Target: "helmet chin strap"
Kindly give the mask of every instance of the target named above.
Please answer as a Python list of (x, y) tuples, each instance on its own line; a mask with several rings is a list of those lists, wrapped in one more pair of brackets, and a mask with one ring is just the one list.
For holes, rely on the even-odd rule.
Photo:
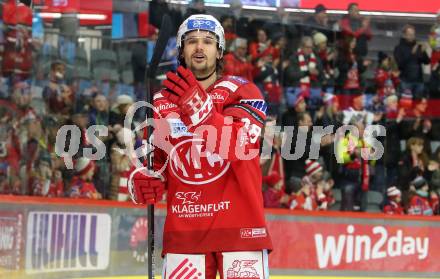
[(196, 77), (197, 81), (202, 81), (206, 80), (212, 76), (216, 71), (216, 68), (214, 68), (214, 70), (208, 75), (204, 77)]

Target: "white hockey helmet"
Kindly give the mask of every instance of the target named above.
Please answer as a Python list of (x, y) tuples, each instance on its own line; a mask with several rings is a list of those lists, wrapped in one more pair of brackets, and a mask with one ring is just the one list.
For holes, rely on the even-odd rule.
[(180, 26), (178, 30), (177, 37), (177, 47), (179, 50), (182, 46), (182, 41), (185, 34), (192, 31), (197, 30), (203, 30), (208, 31), (214, 33), (217, 37), (219, 47), (224, 53), (225, 49), (225, 41), (224, 30), (220, 23), (217, 19), (210, 15), (202, 14), (196, 14), (198, 15), (193, 15), (187, 18)]

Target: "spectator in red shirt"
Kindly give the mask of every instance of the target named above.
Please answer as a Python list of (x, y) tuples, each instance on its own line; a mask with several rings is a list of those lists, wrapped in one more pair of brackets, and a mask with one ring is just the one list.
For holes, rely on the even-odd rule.
[(410, 215), (433, 216), (433, 210), (430, 203), (429, 196), (429, 186), (426, 180), (422, 176), (418, 176), (411, 182), (410, 189), (410, 196), (408, 208), (408, 214)]
[(384, 206), (384, 210), (383, 208), (384, 213), (394, 215), (401, 215), (405, 214), (401, 203), (401, 192), (397, 187), (393, 186), (387, 189), (388, 204)]
[(372, 35), (370, 27), (370, 18), (362, 17), (359, 12), (359, 7), (357, 3), (350, 3), (348, 6), (348, 14), (343, 17), (340, 22), (340, 25), (342, 32), (344, 38), (349, 37), (353, 37), (357, 39), (357, 44), (355, 50), (355, 54), (361, 57), (365, 57), (368, 52), (368, 48), (367, 41), (371, 39)]
[(309, 177), (307, 176), (306, 176), (302, 179), (301, 184), (301, 189), (295, 194), (293, 194), (289, 203), (289, 208), (292, 210), (298, 210), (313, 211), (317, 209), (318, 207), (314, 194), (313, 195), (314, 190), (314, 186)]
[(71, 182), (71, 187), (68, 196), (72, 198), (80, 198), (97, 199), (101, 199), (101, 195), (96, 189), (92, 181), (94, 174), (95, 170), (95, 166), (94, 162), (89, 159), (85, 157), (81, 157), (75, 161), (75, 170), (76, 174), (73, 178)]
[(257, 41), (250, 44), (249, 48), (249, 52), (253, 63), (256, 63), (259, 59), (264, 58), (268, 61), (272, 62), (275, 69), (278, 65), (279, 61), (279, 50), (272, 45), (271, 41), (268, 37), (266, 31), (263, 29), (257, 29)]
[(401, 71), (399, 71), (396, 63), (392, 57), (382, 52), (379, 52), (378, 57), (379, 66), (376, 72), (375, 77), (377, 92), (379, 99), (382, 100), (386, 97), (390, 95), (396, 94), (396, 90), (400, 82), (399, 76)]
[(54, 113), (60, 113), (64, 115), (68, 115), (72, 110), (74, 102), (74, 95), (70, 87), (66, 85), (65, 79), (66, 65), (61, 61), (54, 61), (51, 65), (51, 70), (49, 76), (49, 81), (48, 85), (43, 90), (43, 96), (46, 101), (49, 112)]
[(239, 76), (248, 80), (251, 81), (253, 80), (253, 68), (252, 64), (248, 61), (247, 54), (247, 40), (242, 38), (236, 38), (233, 43), (231, 48), (231, 52), (224, 56), (224, 69), (223, 71), (224, 75), (228, 75)]

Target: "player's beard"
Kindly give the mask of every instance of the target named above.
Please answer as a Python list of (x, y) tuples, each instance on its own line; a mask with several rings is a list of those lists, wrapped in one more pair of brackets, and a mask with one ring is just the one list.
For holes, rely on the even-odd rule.
[(203, 63), (194, 63), (192, 60), (189, 65), (189, 69), (193, 72), (197, 79), (198, 78), (203, 78), (209, 75), (214, 71), (216, 66), (215, 61), (211, 66), (211, 62), (210, 64), (207, 58)]

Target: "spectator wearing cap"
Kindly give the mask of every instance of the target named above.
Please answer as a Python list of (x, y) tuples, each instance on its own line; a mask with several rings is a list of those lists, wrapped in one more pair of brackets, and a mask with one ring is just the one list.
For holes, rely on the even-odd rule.
[(323, 126), (325, 127), (330, 125), (334, 125), (335, 130), (342, 125), (341, 120), (342, 122), (341, 116), (342, 116), (337, 96), (331, 93), (324, 93), (322, 97), (322, 106), (320, 110), (316, 112), (315, 117), (315, 121), (316, 125)]
[[(315, 99), (320, 98), (321, 90), (321, 84), (323, 71), (321, 61), (315, 54), (313, 50), (313, 41), (311, 37), (303, 37), (301, 41), (301, 45), (297, 52), (289, 58), (289, 64), (285, 70), (284, 81), (286, 88), (286, 98), (288, 103), (291, 98), (300, 94), (303, 94), (303, 96), (311, 99), (311, 101), (315, 101)], [(319, 94), (311, 94), (311, 92), (316, 92)], [(309, 108), (309, 109), (313, 110), (317, 107)]]
[(429, 83), (429, 92), (431, 97), (438, 98), (440, 97), (440, 9), (437, 13), (436, 22), (432, 27), (429, 37), (429, 42), (432, 50), (431, 57), (431, 77)]
[(359, 10), (359, 5), (356, 3), (350, 3), (348, 6), (348, 14), (343, 17), (340, 22), (340, 27), (342, 32), (343, 38), (352, 37), (356, 39), (357, 43), (355, 48), (354, 53), (361, 58), (366, 56), (368, 52), (368, 40), (370, 40), (372, 36), (370, 25), (370, 18), (361, 16)]
[(289, 196), (285, 193), (284, 184), (283, 178), (276, 172), (272, 172), (268, 175), (263, 177), (263, 183), (268, 186), (263, 192), (263, 200), (265, 208), (282, 208), (286, 207), (289, 200)]
[(405, 215), (404, 210), (401, 203), (402, 199), (401, 198), (401, 191), (395, 186), (393, 186), (387, 189), (387, 195), (388, 203), (384, 206), (383, 211), (384, 213), (392, 215)]
[(101, 194), (96, 190), (95, 186), (92, 181), (93, 177), (95, 173), (95, 166), (94, 162), (89, 159), (85, 157), (79, 157), (75, 162), (75, 175), (72, 179), (70, 188), (68, 194), (69, 197), (74, 198), (100, 199), (101, 199)]
[(246, 39), (242, 38), (236, 38), (233, 42), (231, 46), (231, 52), (224, 56), (224, 67), (223, 74), (226, 75), (238, 76), (251, 81), (253, 80), (253, 65), (248, 61), (247, 52), (248, 47)]
[(430, 203), (429, 198), (429, 186), (427, 181), (421, 176), (417, 176), (410, 184), (409, 203), (407, 209), (408, 215), (412, 215), (433, 216), (433, 210)]
[(116, 134), (124, 125), (124, 121), (129, 108), (134, 102), (132, 97), (128, 95), (122, 94), (124, 95), (119, 95), (116, 99), (115, 104), (113, 105), (109, 115), (109, 126), (110, 124), (109, 130), (114, 133)]
[(313, 34), (313, 40), (316, 52), (321, 62), (323, 68), (322, 87), (323, 91), (329, 93), (334, 93), (335, 77), (335, 72), (334, 68), (336, 55), (334, 50), (328, 47), (327, 43), (329, 39), (323, 34), (325, 33), (317, 32)]
[(420, 43), (416, 41), (416, 31), (414, 26), (410, 25), (405, 25), (403, 29), (401, 40), (394, 50), (394, 57), (400, 70), (401, 86), (402, 90), (408, 89), (412, 94), (414, 99), (419, 99), (423, 97), (425, 88), (424, 87), (423, 73), (422, 64), (430, 64), (430, 59), (427, 53), (428, 46), (424, 43)]
[(66, 84), (65, 77), (66, 67), (65, 63), (59, 60), (55, 60), (57, 61), (52, 62), (50, 69), (48, 85), (43, 88), (43, 97), (46, 102), (48, 111), (55, 114), (60, 113), (65, 116), (69, 115), (72, 111), (73, 106), (74, 102), (74, 94), (71, 88)]
[(331, 41), (333, 41), (334, 34), (331, 27), (329, 23), (327, 11), (326, 7), (322, 4), (319, 4), (315, 7), (314, 14), (306, 19), (304, 23), (303, 32), (303, 36), (313, 36), (314, 32), (319, 32), (323, 34)]

